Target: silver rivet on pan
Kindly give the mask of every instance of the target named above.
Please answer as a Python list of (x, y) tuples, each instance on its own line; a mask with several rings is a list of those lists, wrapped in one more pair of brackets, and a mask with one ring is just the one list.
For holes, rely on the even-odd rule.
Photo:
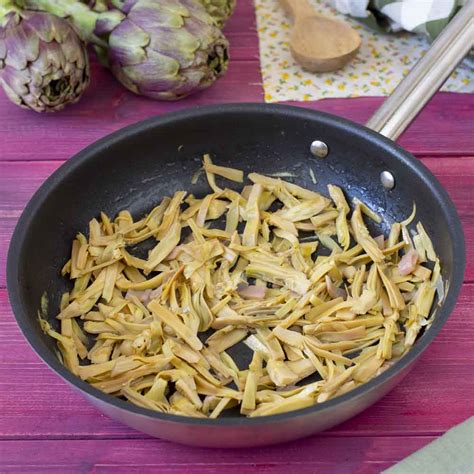
[(329, 151), (327, 146), (324, 142), (317, 140), (316, 140), (311, 143), (310, 148), (311, 153), (315, 156), (321, 158), (323, 158), (327, 156)]
[(392, 173), (388, 171), (383, 171), (380, 175), (381, 182), (382, 184), (385, 189), (390, 190), (394, 188), (395, 184), (395, 179)]

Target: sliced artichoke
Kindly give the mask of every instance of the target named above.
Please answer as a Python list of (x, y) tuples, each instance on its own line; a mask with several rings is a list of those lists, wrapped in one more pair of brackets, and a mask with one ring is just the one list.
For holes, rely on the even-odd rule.
[[(405, 222), (393, 225), (389, 236), (372, 237), (361, 214), (378, 217), (358, 201), (347, 224), (351, 210), (340, 188), (328, 186), (332, 200), (288, 182), (253, 173), (249, 177), (253, 183), (239, 193), (223, 186), (220, 181), (242, 182), (244, 177), (240, 170), (218, 166), (206, 154), (202, 165), (212, 192), (201, 198), (179, 191), (136, 221), (128, 211), (121, 211), (113, 220), (103, 214), (89, 223), (89, 238), (79, 233), (71, 245), (71, 255), (62, 273), (74, 282), (73, 290), (63, 295), (57, 317), (62, 332), (56, 332), (42, 319), (43, 330), (57, 340), (60, 358), (71, 371), (104, 392), (120, 396), (143, 408), (186, 416), (215, 418), (234, 406), (245, 416), (266, 416), (313, 405), (341, 395), (377, 376), (412, 347), (421, 330), (432, 322), (435, 293), (444, 298), (441, 267), (425, 229), (418, 223), (414, 249)], [(252, 363), (239, 367), (231, 356), (242, 342), (251, 353)], [(154, 238), (146, 260), (133, 255), (134, 245)], [(436, 262), (432, 270), (423, 265), (426, 259)], [(310, 234), (311, 242), (302, 242), (302, 232)], [(320, 378), (316, 382), (304, 383), (311, 376)], [(351, 242), (350, 228), (356, 243)]]

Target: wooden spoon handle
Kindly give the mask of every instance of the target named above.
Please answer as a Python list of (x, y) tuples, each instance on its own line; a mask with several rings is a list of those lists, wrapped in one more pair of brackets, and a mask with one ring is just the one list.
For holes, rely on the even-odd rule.
[(303, 18), (306, 16), (315, 15), (316, 13), (314, 9), (311, 5), (307, 0), (279, 0), (281, 5), (288, 13), (294, 20), (298, 17)]

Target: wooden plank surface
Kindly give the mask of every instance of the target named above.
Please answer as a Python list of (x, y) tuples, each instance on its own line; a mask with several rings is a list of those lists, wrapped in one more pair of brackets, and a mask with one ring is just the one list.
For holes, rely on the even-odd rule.
[[(114, 82), (109, 73), (94, 61), (92, 65), (93, 82), (82, 101), (58, 114), (42, 116), (16, 108), (0, 93), (0, 472), (110, 472), (119, 473), (173, 471), (178, 472), (286, 472), (375, 473), (395, 463), (474, 414), (474, 317), (474, 200), (474, 95), (438, 94), (400, 140), (400, 144), (422, 159), (450, 193), (463, 222), (468, 252), (468, 262), (465, 283), (456, 309), (440, 334), (405, 380), (387, 396), (362, 414), (323, 434), (280, 446), (239, 451), (190, 448), (150, 438), (102, 415), (44, 365), (27, 344), (14, 321), (5, 288), (5, 257), (13, 228), (26, 202), (45, 179), (65, 160), (95, 140), (122, 127), (151, 116), (196, 105), (263, 100), (253, 5), (252, 0), (239, 0), (237, 11), (225, 30), (231, 44), (232, 61), (227, 75), (210, 89), (189, 99), (175, 103), (156, 102), (133, 95)], [(384, 98), (359, 98), (293, 104), (328, 112), (364, 123), (382, 102)]]
[(341, 438), (332, 438), (321, 436), (311, 438), (281, 446), (240, 450), (228, 450), (191, 448), (151, 439), (145, 440), (55, 440), (15, 441), (15, 449), (10, 448), (10, 441), (0, 442), (0, 457), (7, 472), (63, 473), (67, 472), (90, 473), (107, 473), (122, 474), (168, 472), (243, 473), (261, 472), (292, 473), (370, 474), (377, 473), (409, 455), (413, 448), (420, 449), (435, 438), (431, 436), (400, 437), (370, 436), (366, 437), (352, 436)]
[[(233, 61), (227, 74), (211, 88), (184, 101), (176, 102), (156, 102), (133, 95), (114, 83), (108, 72), (94, 62), (93, 68), (94, 76), (92, 89), (79, 103), (69, 107), (59, 114), (39, 117), (31, 112), (14, 107), (4, 96), (0, 95), (0, 117), (5, 117), (0, 123), (1, 159), (6, 161), (65, 160), (93, 142), (116, 130), (149, 117), (198, 105), (238, 102), (261, 102), (263, 98), (258, 60)], [(462, 95), (453, 100), (453, 94), (441, 94), (437, 95), (400, 139), (398, 143), (417, 156), (451, 156), (474, 155), (474, 119), (472, 112), (474, 97)], [(308, 103), (288, 103), (295, 105), (331, 113), (363, 124), (383, 102), (384, 98), (331, 99)], [(55, 140), (51, 140), (51, 133), (54, 129)], [(34, 152), (31, 148), (32, 139), (35, 143)]]

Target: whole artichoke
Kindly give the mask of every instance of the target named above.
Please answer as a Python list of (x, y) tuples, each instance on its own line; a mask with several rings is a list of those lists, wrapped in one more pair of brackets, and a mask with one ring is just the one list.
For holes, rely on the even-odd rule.
[(24, 0), (29, 7), (45, 10), (68, 19), (73, 22), (83, 37), (97, 45), (114, 75), (125, 87), (138, 94), (161, 100), (176, 100), (206, 88), (212, 84), (226, 72), (228, 63), (228, 41), (198, 0), (112, 0), (99, 3), (101, 11), (94, 11), (78, 0)]
[(199, 0), (209, 14), (214, 20), (216, 24), (219, 28), (223, 28), (223, 27), (232, 14), (235, 8), (236, 0)]
[(227, 41), (220, 31), (214, 26), (208, 14), (194, 0), (172, 0), (164, 1), (128, 0), (122, 10), (126, 17), (111, 31), (108, 41), (109, 46), (108, 57), (110, 68), (119, 81), (132, 91), (152, 98), (169, 100), (178, 99), (208, 87), (226, 71), (228, 58)]
[(39, 112), (48, 112), (60, 110), (67, 104), (77, 102), (89, 83), (89, 66), (86, 48), (68, 22), (49, 13), (11, 10), (0, 19), (0, 83), (11, 101), (23, 107)]

